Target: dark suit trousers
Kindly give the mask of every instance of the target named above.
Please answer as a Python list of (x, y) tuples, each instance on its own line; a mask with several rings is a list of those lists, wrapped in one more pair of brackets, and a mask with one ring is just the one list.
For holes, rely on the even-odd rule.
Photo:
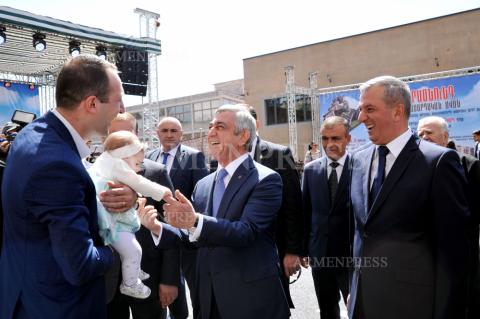
[(130, 317), (129, 307), (131, 307), (133, 319), (166, 319), (166, 310), (162, 308), (158, 300), (154, 300), (149, 298), (145, 300), (138, 299), (126, 296), (117, 291), (117, 292), (114, 298), (111, 302), (107, 304), (107, 319), (129, 319)]
[(346, 302), (349, 290), (348, 287), (348, 270), (344, 268), (337, 268), (317, 267), (312, 269), (312, 274), (316, 295), (320, 310), (320, 315), (322, 319), (340, 319), (340, 309), (339, 305), (340, 297), (340, 293), (342, 294), (345, 302)]

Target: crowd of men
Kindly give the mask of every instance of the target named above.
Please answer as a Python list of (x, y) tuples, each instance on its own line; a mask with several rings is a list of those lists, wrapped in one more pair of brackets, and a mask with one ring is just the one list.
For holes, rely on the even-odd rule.
[[(395, 77), (381, 76), (368, 81), (361, 86), (358, 122), (365, 124), (371, 143), (349, 154), (350, 128), (347, 119), (335, 116), (325, 119), (321, 127), (321, 142), (325, 155), (308, 163), (300, 177), (290, 150), (286, 147), (266, 141), (259, 136), (255, 110), (244, 104), (222, 106), (217, 109), (208, 129), (208, 148), (217, 168), (210, 173), (203, 153), (181, 143), (183, 131), (181, 121), (167, 116), (158, 122), (157, 133), (162, 146), (147, 153), (139, 174), (172, 190), (174, 196), (161, 203), (147, 197), (147, 206), (139, 205), (138, 214), (143, 227), (135, 234), (143, 252), (141, 268), (151, 276), (144, 281), (153, 293), (143, 300), (122, 295), (118, 290), (120, 279), (118, 254), (98, 237), (97, 200), (109, 211), (120, 214), (134, 206), (139, 195), (126, 186), (112, 181), (109, 189), (97, 197), (83, 159), (91, 153), (85, 143), (96, 134), (104, 136), (122, 130), (137, 133), (136, 119), (123, 107), (121, 83), (114, 65), (93, 56), (81, 55), (67, 62), (58, 75), (56, 93), (57, 107), (23, 129), (10, 148), (3, 179), (2, 196), (4, 210), (3, 243), (0, 264), (0, 318), (123, 318), (156, 319), (168, 317), (179, 319), (188, 318), (187, 298), (191, 300), (194, 319), (288, 318), (294, 303), (289, 292), (289, 280), (304, 267), (311, 267), (321, 318), (340, 318), (339, 302), (345, 302), (350, 318), (464, 318), (479, 318), (479, 200), (480, 180), (479, 151), (480, 131), (475, 132), (475, 157), (448, 149), (448, 124), (440, 117), (431, 117), (420, 120), (417, 133), (408, 127), (411, 103), (409, 86)], [(186, 296), (185, 281), (191, 294)]]

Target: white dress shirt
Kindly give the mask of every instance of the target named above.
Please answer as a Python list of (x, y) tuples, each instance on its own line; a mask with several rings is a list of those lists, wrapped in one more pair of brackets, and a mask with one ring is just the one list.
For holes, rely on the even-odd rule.
[[(339, 165), (336, 168), (336, 170), (338, 181), (340, 181), (341, 175), (342, 174), (346, 159), (346, 158), (348, 154), (347, 151), (340, 159), (336, 161)], [(327, 156), (327, 178), (329, 177), (331, 173), (333, 168), (329, 165), (334, 161)]]
[[(233, 161), (228, 164), (224, 169), (229, 173), (224, 177), (225, 190), (227, 189), (229, 181), (230, 181), (233, 175), (240, 165), (247, 159), (250, 154), (249, 153), (245, 153)], [(199, 218), (197, 227), (193, 227), (188, 230), (189, 236), (189, 240), (192, 242), (197, 241), (201, 234), (201, 231), (203, 227), (203, 215), (199, 213)], [(218, 171), (223, 168), (219, 163), (217, 170)]]
[[(384, 146), (388, 148), (389, 152), (386, 157), (385, 174), (385, 178), (387, 177), (395, 161), (411, 137), (412, 133), (410, 127), (405, 132)], [(371, 168), (370, 173), (370, 188), (372, 187), (374, 179), (376, 176), (378, 168), (378, 149), (379, 145), (377, 145), (376, 148)]]
[(89, 148), (84, 140), (71, 124), (56, 110), (58, 109), (53, 109), (52, 112), (65, 126), (69, 132), (73, 139), (77, 149), (80, 155), (81, 160), (82, 159), (86, 157), (91, 154), (90, 148)]
[[(164, 153), (168, 153), (169, 155), (167, 159), (166, 165), (167, 173), (169, 174), (173, 164), (173, 162), (180, 144), (177, 145), (177, 146), (171, 149), (170, 150), (170, 151)], [(160, 149), (160, 154), (156, 162), (163, 163), (163, 152), (164, 154), (163, 146), (161, 146)]]

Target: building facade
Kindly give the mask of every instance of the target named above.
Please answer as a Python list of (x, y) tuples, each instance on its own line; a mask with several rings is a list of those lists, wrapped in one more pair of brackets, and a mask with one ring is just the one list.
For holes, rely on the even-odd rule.
[[(325, 89), (362, 83), (371, 78), (381, 75), (391, 75), (399, 77), (406, 77), (466, 68), (480, 66), (480, 8), (422, 21), (300, 47), (244, 59), (245, 102), (255, 107), (261, 124), (260, 132), (263, 138), (285, 145), (289, 144), (288, 118), (287, 113), (285, 67), (293, 65), (295, 74), (295, 85), (308, 88), (309, 84), (308, 77), (310, 72), (317, 72), (318, 89)], [(298, 159), (302, 161), (308, 144), (312, 140), (311, 101), (308, 95), (297, 95), (296, 115), (297, 119), (297, 149)]]

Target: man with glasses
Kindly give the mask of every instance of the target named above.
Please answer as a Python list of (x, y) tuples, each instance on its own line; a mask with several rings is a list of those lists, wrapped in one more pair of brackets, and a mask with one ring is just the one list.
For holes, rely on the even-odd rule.
[[(173, 184), (174, 188), (179, 190), (188, 198), (190, 198), (196, 184), (201, 179), (208, 174), (203, 153), (197, 150), (180, 143), (183, 135), (182, 125), (179, 120), (173, 117), (164, 117), (158, 124), (157, 129), (157, 133), (161, 143), (161, 147), (147, 154), (145, 158), (165, 164)], [(186, 279), (189, 286), (194, 316), (196, 318), (198, 310), (195, 293), (195, 268), (197, 252), (195, 248), (189, 248), (183, 247), (181, 252), (182, 266), (182, 272)], [(186, 301), (184, 285), (179, 286), (179, 294), (177, 300), (169, 307), (175, 319), (187, 318), (188, 312)]]

